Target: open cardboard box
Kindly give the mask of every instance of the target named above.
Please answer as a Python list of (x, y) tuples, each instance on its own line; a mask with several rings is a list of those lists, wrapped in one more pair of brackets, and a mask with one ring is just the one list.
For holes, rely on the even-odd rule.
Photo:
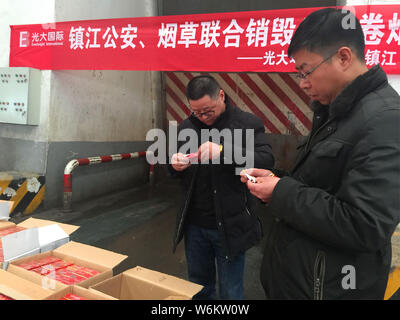
[(12, 227), (18, 226), (27, 229), (34, 228), (38, 228), (53, 225), (55, 224), (59, 226), (63, 231), (69, 235), (71, 234), (78, 229), (79, 229), (79, 226), (72, 225), (60, 223), (59, 222), (41, 219), (32, 218), (28, 218), (28, 219), (16, 225), (15, 223), (9, 221), (1, 220), (0, 221), (0, 230), (1, 230)]
[(189, 300), (204, 287), (203, 286), (172, 276), (138, 266), (120, 274), (91, 286), (89, 289), (99, 294), (119, 300)]
[(48, 289), (44, 288), (40, 285), (19, 277), (6, 271), (0, 269), (0, 293), (15, 300), (42, 300), (52, 295), (54, 292)]
[(85, 299), (86, 300), (115, 300), (110, 297), (108, 297), (105, 295), (96, 293), (96, 292), (79, 286), (73, 285), (74, 286), (69, 286), (66, 288), (56, 292), (44, 298), (44, 300), (59, 300), (68, 294), (74, 294)]
[(79, 226), (72, 225), (68, 224), (65, 224), (53, 221), (40, 219), (32, 218), (30, 218), (16, 225), (27, 229), (36, 227), (38, 228), (48, 226), (55, 224), (59, 226), (69, 235), (71, 234), (78, 229), (79, 229)]
[(12, 227), (16, 226), (15, 225), (15, 223), (7, 221), (1, 220), (0, 221), (0, 230), (6, 229)]
[(77, 284), (79, 286), (86, 288), (113, 276), (112, 269), (128, 257), (111, 251), (72, 241), (54, 250), (32, 256), (26, 257), (13, 261), (9, 264), (8, 271), (25, 279), (38, 283), (38, 281), (46, 281), (50, 282), (61, 283), (53, 279), (55, 277), (43, 276), (33, 271), (29, 271), (17, 265), (32, 260), (46, 257), (51, 255), (72, 263), (99, 271), (100, 273)]
[(17, 225), (11, 222), (5, 221), (0, 221), (0, 230), (16, 226), (26, 229), (6, 236), (2, 237), (2, 260), (5, 262), (0, 261), (0, 267), (6, 270), (10, 261), (26, 256), (28, 256), (42, 252), (53, 250), (69, 241), (69, 235), (79, 228), (78, 226), (60, 223), (54, 221), (30, 218)]

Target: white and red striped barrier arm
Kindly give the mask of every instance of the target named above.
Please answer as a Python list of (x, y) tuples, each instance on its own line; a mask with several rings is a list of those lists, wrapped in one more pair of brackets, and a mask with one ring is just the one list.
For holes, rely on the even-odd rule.
[[(64, 170), (64, 188), (63, 207), (63, 211), (67, 212), (71, 211), (72, 193), (72, 172), (76, 167), (80, 166), (91, 165), (122, 160), (132, 159), (137, 158), (146, 157), (147, 152), (153, 152), (149, 151), (145, 152), (144, 150), (143, 152), (127, 153), (111, 155), (90, 157), (71, 160), (66, 166)], [(154, 165), (150, 164), (149, 177), (150, 184), (153, 182), (154, 170)]]

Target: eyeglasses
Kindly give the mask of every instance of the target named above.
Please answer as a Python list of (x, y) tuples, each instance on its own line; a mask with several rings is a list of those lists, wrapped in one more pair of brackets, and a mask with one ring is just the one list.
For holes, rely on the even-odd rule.
[(320, 66), (327, 61), (333, 57), (337, 52), (336, 50), (334, 53), (329, 56), (321, 62), (314, 67), (308, 71), (304, 73), (299, 72), (296, 74), (296, 78), (300, 80), (304, 80)]
[(214, 114), (215, 112), (215, 110), (207, 110), (209, 111), (201, 112), (192, 112), (192, 113), (195, 117), (200, 118), (204, 117), (208, 118)]
[(213, 106), (209, 107), (206, 111), (201, 112), (193, 111), (192, 113), (195, 117), (200, 118), (204, 117), (208, 118), (212, 116), (215, 112), (215, 109), (218, 103), (218, 102)]

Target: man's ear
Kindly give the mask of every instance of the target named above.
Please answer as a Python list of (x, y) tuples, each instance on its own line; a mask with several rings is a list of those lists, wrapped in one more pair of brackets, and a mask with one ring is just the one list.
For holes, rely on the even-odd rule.
[(337, 54), (339, 65), (343, 71), (346, 71), (353, 63), (355, 58), (355, 54), (351, 48), (345, 46), (338, 49), (338, 53)]
[(223, 102), (225, 99), (225, 94), (223, 90), (221, 89), (220, 88), (219, 95), (219, 96), (222, 100)]

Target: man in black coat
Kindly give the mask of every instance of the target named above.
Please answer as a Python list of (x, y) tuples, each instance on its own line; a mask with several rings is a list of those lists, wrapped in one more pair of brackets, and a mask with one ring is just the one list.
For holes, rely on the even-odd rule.
[[(188, 84), (186, 94), (193, 113), (178, 126), (178, 139), (183, 134), (191, 141), (178, 141), (178, 152), (172, 156), (170, 170), (172, 174), (181, 178), (185, 196), (181, 211), (177, 214), (177, 223), (174, 241), (174, 250), (184, 235), (185, 249), (189, 280), (204, 286), (203, 290), (193, 298), (200, 299), (216, 299), (216, 269), (218, 273), (219, 295), (221, 299), (243, 299), (243, 278), (245, 262), (245, 251), (257, 243), (262, 237), (261, 225), (255, 213), (255, 206), (258, 202), (241, 182), (238, 168), (251, 162), (264, 168), (273, 168), (274, 159), (266, 139), (264, 126), (261, 120), (254, 115), (243, 111), (232, 105), (214, 78), (207, 75), (202, 75), (192, 79)], [(211, 139), (207, 132), (217, 133), (218, 139)], [(189, 151), (181, 149), (189, 146), (193, 154), (188, 158)], [(246, 164), (240, 161), (243, 154), (246, 154)]]
[(300, 86), (312, 99), (311, 107), (314, 111), (313, 126), (307, 141), (300, 147), (294, 166), (288, 175), (279, 177), (265, 176), (271, 172), (257, 168), (246, 172), (259, 178), (253, 183), (242, 177), (252, 194), (267, 203), (264, 213), (275, 216), (275, 222), (266, 247), (261, 272), (261, 280), (268, 299), (383, 299), (391, 264), (391, 237), (399, 221), (400, 207), (400, 99), (398, 94), (388, 83), (386, 75), (378, 64), (368, 70), (364, 57), (364, 35), (358, 20), (353, 15), (354, 27), (344, 28), (342, 22), (349, 18), (350, 13), (328, 7), (312, 13), (300, 24), (293, 37), (287, 54), (295, 59)]

